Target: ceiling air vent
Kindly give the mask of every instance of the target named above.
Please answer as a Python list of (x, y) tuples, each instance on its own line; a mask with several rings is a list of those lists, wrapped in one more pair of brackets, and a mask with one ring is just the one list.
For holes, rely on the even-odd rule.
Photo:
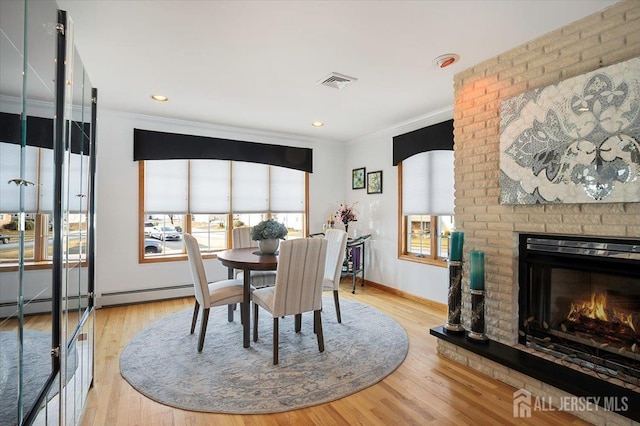
[(325, 86), (334, 88), (341, 89), (345, 87), (358, 79), (351, 77), (334, 72), (330, 74), (326, 77), (317, 82), (317, 83)]

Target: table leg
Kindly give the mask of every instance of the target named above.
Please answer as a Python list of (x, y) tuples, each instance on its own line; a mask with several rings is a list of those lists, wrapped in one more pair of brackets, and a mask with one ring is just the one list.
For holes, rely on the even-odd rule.
[(243, 301), (241, 312), (243, 323), (243, 346), (246, 348), (250, 347), (250, 269), (244, 269), (243, 286), (244, 286)]
[(356, 282), (356, 277), (357, 273), (354, 271), (353, 270), (352, 277), (352, 293), (355, 294)]
[(362, 278), (361, 287), (364, 287), (365, 281), (365, 259), (364, 242), (362, 246), (361, 262), (362, 274)]
[[(236, 307), (236, 304), (231, 304), (229, 305), (228, 306), (228, 320), (229, 322), (233, 322), (234, 316), (234, 311)], [(228, 268), (228, 279), (233, 279), (234, 272), (233, 268)]]

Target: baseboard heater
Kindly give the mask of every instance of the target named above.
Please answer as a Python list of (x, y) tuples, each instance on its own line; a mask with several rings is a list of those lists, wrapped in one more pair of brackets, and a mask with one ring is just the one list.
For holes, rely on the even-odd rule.
[(99, 308), (109, 306), (123, 305), (154, 301), (192, 296), (194, 295), (193, 284), (180, 285), (152, 288), (114, 292), (102, 293), (98, 293), (96, 299), (96, 307)]
[[(32, 299), (26, 302), (23, 307), (23, 314), (27, 315), (47, 313), (50, 313), (52, 309), (52, 298), (48, 298)], [(16, 318), (18, 313), (17, 302), (4, 302), (0, 304), (0, 319), (11, 318)], [(78, 306), (78, 302), (79, 296), (68, 297), (68, 303), (76, 307)], [(87, 296), (82, 296), (80, 299), (80, 306), (85, 309), (88, 305), (87, 300)]]

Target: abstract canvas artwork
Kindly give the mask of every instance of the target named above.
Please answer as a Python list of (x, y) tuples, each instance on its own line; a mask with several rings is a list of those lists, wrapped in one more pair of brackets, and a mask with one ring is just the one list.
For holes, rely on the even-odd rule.
[(500, 204), (603, 203), (640, 201), (640, 58), (633, 59), (613, 65), (511, 98), (502, 102), (500, 112)]

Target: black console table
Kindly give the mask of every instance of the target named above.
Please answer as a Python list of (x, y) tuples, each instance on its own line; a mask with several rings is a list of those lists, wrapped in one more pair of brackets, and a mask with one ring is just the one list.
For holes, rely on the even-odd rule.
[(365, 278), (365, 241), (372, 235), (368, 234), (354, 239), (348, 239), (346, 249), (345, 259), (342, 268), (342, 276), (352, 276), (352, 293), (355, 294), (356, 282), (358, 274), (361, 274), (361, 286), (364, 286)]
[[(356, 282), (358, 274), (361, 274), (361, 286), (364, 286), (365, 276), (365, 241), (372, 235), (368, 234), (354, 239), (349, 238), (346, 245), (345, 256), (342, 267), (341, 277), (352, 276), (352, 293), (355, 294)], [(324, 236), (324, 233), (315, 233), (308, 236), (311, 237), (315, 237)]]

